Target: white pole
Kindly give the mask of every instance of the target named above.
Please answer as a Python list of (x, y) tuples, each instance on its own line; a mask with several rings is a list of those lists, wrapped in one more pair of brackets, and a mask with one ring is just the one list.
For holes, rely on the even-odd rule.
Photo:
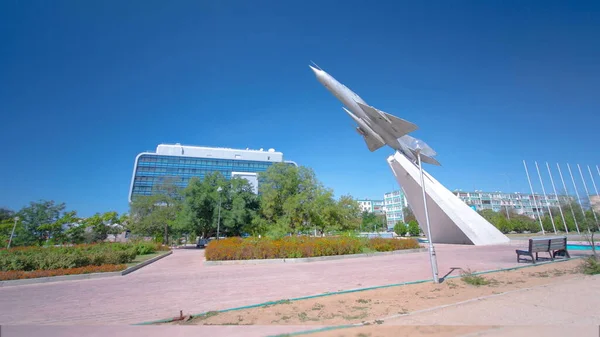
[[(580, 206), (581, 212), (583, 216), (583, 220), (585, 224), (586, 220), (586, 218), (585, 214), (581, 201), (576, 185), (572, 172), (570, 168), (570, 165), (567, 163), (568, 170), (571, 177), (572, 182), (574, 186), (575, 191), (577, 198), (577, 200)], [(589, 226), (587, 226), (588, 228), (588, 232), (590, 232)]]
[[(580, 234), (580, 232), (573, 207), (569, 197), (569, 205), (574, 221), (578, 234)], [(557, 162), (557, 165), (559, 173), (563, 186), (565, 190), (565, 193), (569, 196), (568, 190), (565, 182), (563, 178), (561, 170), (559, 165)]]
[(439, 283), (438, 272), (437, 260), (432, 237), (431, 232), (430, 223), (427, 205), (426, 195), (424, 183), (424, 178), (421, 159), (420, 151), (417, 151), (418, 161), (420, 173), (420, 177), (423, 197), (424, 206), (424, 210), (426, 221), (427, 233), (429, 244), (429, 253), (434, 283)]
[(221, 203), (221, 187), (219, 187), (218, 186), (217, 191), (219, 194), (219, 200), (218, 217), (217, 234), (217, 240), (219, 240), (220, 236), (220, 221)]
[(588, 170), (588, 171), (590, 175), (594, 188), (595, 191), (597, 196), (599, 195), (595, 182), (594, 178), (593, 177), (592, 172), (589, 165), (587, 166)]
[(535, 164), (536, 168), (540, 181), (544, 197), (544, 198), (546, 202), (548, 211), (551, 221), (555, 234), (558, 234), (554, 223), (553, 216), (551, 212), (550, 205), (545, 189), (537, 161), (535, 161)]
[(584, 188), (586, 192), (586, 196), (587, 196), (590, 203), (590, 207), (595, 220), (595, 223), (598, 224), (598, 220), (595, 212), (593, 208), (592, 206), (591, 208), (591, 198), (588, 196), (590, 195), (581, 169), (579, 164), (577, 164), (578, 169), (583, 182)]
[(507, 217), (508, 220), (510, 220), (510, 217), (508, 205), (512, 204), (511, 203), (511, 197), (510, 199), (511, 194), (510, 190), (511, 190), (510, 186), (510, 182), (509, 179), (510, 179), (508, 175), (504, 173), (503, 176), (504, 174), (507, 178), (509, 192), (508, 193), (508, 200), (506, 205), (505, 206)]
[(558, 206), (563, 224), (565, 228), (566, 233), (568, 234), (568, 230), (566, 222), (562, 209), (560, 202), (560, 200), (556, 190), (552, 175), (548, 162), (546, 162), (547, 169), (550, 177), (551, 183), (554, 193), (558, 203)]
[(10, 236), (8, 244), (7, 249), (9, 249), (11, 245), (13, 236), (14, 236), (14, 232), (18, 221), (19, 221), (19, 217), (18, 216), (14, 218), (14, 225), (12, 229), (11, 236)]
[[(523, 160), (523, 162), (525, 169), (527, 177), (532, 195), (533, 199), (534, 206), (537, 210), (537, 203), (535, 199), (535, 195), (531, 182), (527, 167), (525, 160)], [(542, 232), (543, 235), (545, 235), (545, 233), (542, 222), (541, 217), (539, 214), (539, 209), (538, 211), (538, 218)], [(535, 210), (534, 213), (534, 220), (535, 218)]]
[[(587, 167), (592, 181), (595, 192), (596, 192), (596, 196), (600, 196), (597, 189), (594, 178), (593, 177), (592, 172), (589, 165)], [(590, 205), (591, 207), (593, 212), (594, 212), (594, 208), (590, 201)], [(598, 220), (596, 219), (597, 224), (600, 231), (600, 224), (598, 224)]]

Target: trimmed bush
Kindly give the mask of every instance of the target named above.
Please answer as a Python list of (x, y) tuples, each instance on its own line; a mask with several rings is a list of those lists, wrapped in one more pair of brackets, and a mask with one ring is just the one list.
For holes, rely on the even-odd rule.
[(238, 237), (216, 240), (209, 243), (205, 250), (205, 256), (208, 261), (229, 260), (267, 259), (282, 258), (296, 258), (356, 254), (362, 253), (366, 249), (370, 251), (388, 251), (419, 248), (418, 242), (414, 240), (374, 238), (370, 239), (342, 236), (344, 237), (327, 237), (323, 238), (313, 237), (285, 237), (280, 239), (258, 238), (251, 238), (243, 239)]
[(44, 277), (67, 275), (84, 274), (104, 272), (114, 272), (123, 270), (127, 267), (124, 263), (119, 265), (111, 265), (89, 266), (75, 268), (46, 270), (26, 271), (16, 270), (6, 271), (0, 271), (0, 281), (9, 280), (24, 279)]
[(155, 243), (149, 242), (139, 242), (134, 244), (128, 243), (106, 243), (53, 247), (22, 247), (0, 250), (0, 271), (25, 271), (66, 269), (79, 268), (87, 266), (116, 265), (125, 264), (133, 261), (137, 255), (148, 254), (153, 253), (159, 250), (165, 250), (165, 247)]

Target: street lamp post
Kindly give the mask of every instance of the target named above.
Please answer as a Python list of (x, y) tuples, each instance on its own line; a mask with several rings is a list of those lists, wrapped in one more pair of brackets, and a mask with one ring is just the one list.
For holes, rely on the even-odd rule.
[(217, 240), (219, 240), (220, 234), (220, 220), (221, 202), (221, 194), (222, 188), (218, 186), (217, 191), (219, 194), (219, 201), (218, 216), (217, 233)]
[(14, 223), (13, 227), (9, 240), (7, 248), (8, 249), (10, 248), (13, 236), (14, 236), (14, 232), (18, 221), (19, 221), (19, 217), (18, 216), (14, 218)]
[(426, 195), (424, 183), (424, 176), (422, 167), (420, 147), (417, 151), (418, 164), (420, 172), (420, 178), (423, 196), (424, 210), (426, 221), (427, 234), (429, 243), (429, 253), (434, 283), (439, 283), (438, 271), (437, 260), (433, 242), (431, 234), (430, 222), (427, 205)]

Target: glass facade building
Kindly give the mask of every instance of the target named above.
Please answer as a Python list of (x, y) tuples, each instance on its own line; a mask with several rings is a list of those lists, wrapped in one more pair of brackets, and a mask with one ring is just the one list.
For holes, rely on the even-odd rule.
[(187, 186), (191, 178), (196, 177), (202, 179), (208, 174), (219, 171), (227, 180), (236, 175), (251, 181), (256, 194), (258, 187), (257, 173), (266, 171), (273, 163), (282, 162), (297, 166), (294, 162), (283, 160), (283, 154), (272, 149), (266, 151), (260, 150), (217, 148), (163, 144), (159, 144), (155, 153), (149, 152), (140, 153), (136, 158), (130, 187), (129, 198), (130, 203), (132, 198), (139, 195), (152, 195), (153, 187), (165, 178), (171, 178), (176, 185), (183, 188)]

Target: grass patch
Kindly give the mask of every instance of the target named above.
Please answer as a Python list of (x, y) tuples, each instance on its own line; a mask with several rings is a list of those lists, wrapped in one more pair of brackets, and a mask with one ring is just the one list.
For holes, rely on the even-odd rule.
[(581, 268), (581, 272), (587, 275), (595, 275), (600, 274), (600, 260), (599, 258), (594, 256), (590, 256), (590, 257), (584, 259), (580, 266)]
[(477, 286), (489, 285), (490, 281), (479, 275), (475, 275), (472, 271), (468, 270), (461, 272), (461, 277), (462, 281), (470, 285)]
[(158, 252), (147, 254), (135, 256), (137, 257), (132, 261), (131, 262), (126, 264), (128, 268), (134, 266), (138, 264), (146, 261), (153, 258), (161, 255), (165, 253), (164, 251), (160, 251), (162, 252)]

